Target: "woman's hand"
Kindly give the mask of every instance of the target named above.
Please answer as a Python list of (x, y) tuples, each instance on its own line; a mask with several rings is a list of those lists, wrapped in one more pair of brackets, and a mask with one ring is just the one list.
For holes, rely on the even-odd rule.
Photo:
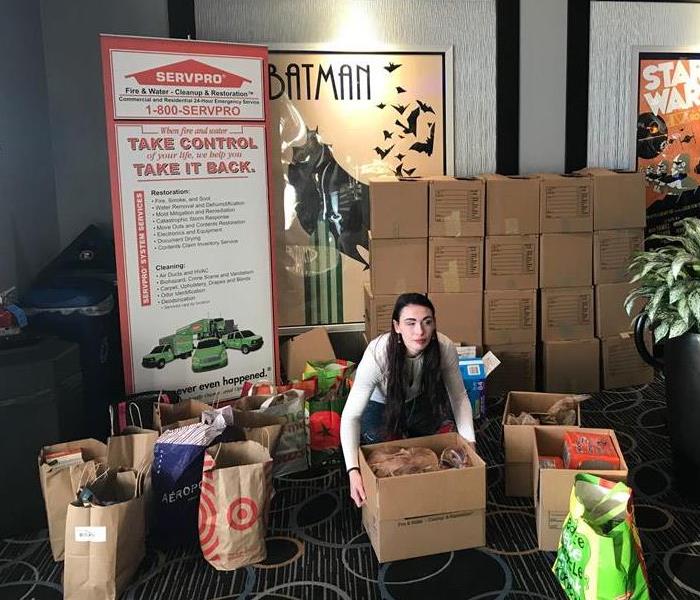
[(354, 469), (350, 471), (349, 476), (350, 494), (357, 507), (361, 507), (364, 503), (366, 499), (366, 494), (364, 488), (361, 474), (359, 470)]

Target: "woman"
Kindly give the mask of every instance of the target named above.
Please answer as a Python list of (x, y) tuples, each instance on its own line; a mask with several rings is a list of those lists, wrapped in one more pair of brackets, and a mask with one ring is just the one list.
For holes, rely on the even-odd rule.
[(405, 437), (414, 437), (454, 431), (455, 425), (460, 435), (473, 445), (475, 439), (471, 407), (459, 369), (456, 350), (450, 339), (436, 331), (434, 306), (425, 295), (414, 293), (399, 295), (392, 313), (392, 331), (373, 339), (369, 344), (358, 366), (341, 421), (341, 441), (350, 482), (351, 497), (359, 508), (364, 502), (366, 496), (358, 464), (359, 443), (368, 444)]

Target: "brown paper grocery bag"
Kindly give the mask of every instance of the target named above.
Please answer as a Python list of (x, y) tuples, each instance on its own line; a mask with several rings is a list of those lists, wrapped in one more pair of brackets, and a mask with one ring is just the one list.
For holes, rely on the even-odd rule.
[(260, 444), (250, 441), (219, 444), (206, 450), (199, 509), (199, 527), (200, 545), (205, 559), (218, 570), (231, 570), (263, 561), (267, 557), (265, 541), (269, 503), (272, 488), (271, 479), (272, 460), (268, 451)]
[(260, 427), (244, 427), (243, 429), (246, 439), (247, 440), (256, 442), (262, 445), (269, 452), (271, 457), (274, 459), (276, 449), (283, 427), (282, 425), (277, 424)]
[[(75, 499), (77, 490), (80, 486), (82, 480), (93, 479), (106, 462), (107, 449), (105, 444), (94, 439), (83, 439), (75, 441), (46, 446), (41, 449), (38, 460), (40, 483), (46, 510), (50, 542), (53, 558), (57, 561), (63, 560), (64, 552), (64, 542), (66, 515), (68, 504)], [(82, 456), (82, 462), (70, 465), (61, 464), (59, 460), (47, 463), (47, 454), (66, 452), (74, 449), (80, 449)]]
[(109, 437), (107, 443), (107, 462), (112, 469), (120, 467), (139, 470), (144, 464), (152, 462), (155, 443), (159, 435), (157, 431), (135, 427), (126, 427), (121, 435)]
[(202, 413), (212, 408), (210, 405), (196, 400), (185, 400), (176, 404), (158, 403), (154, 403), (153, 414), (154, 429), (161, 433), (165, 430), (184, 426), (200, 422)]
[(134, 471), (120, 472), (110, 470), (102, 484), (91, 488), (100, 499), (116, 502), (106, 506), (86, 506), (72, 504), (67, 508), (64, 577), (64, 597), (68, 600), (116, 600), (130, 582), (145, 554), (145, 504), (140, 492), (140, 479)]

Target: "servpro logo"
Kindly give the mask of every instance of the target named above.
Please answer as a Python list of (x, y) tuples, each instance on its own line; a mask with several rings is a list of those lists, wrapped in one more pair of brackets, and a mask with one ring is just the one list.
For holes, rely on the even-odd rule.
[(247, 83), (251, 83), (251, 80), (236, 74), (228, 72), (193, 59), (190, 59), (130, 74), (125, 76), (133, 78), (141, 85), (192, 86), (209, 86), (227, 88), (239, 88)]

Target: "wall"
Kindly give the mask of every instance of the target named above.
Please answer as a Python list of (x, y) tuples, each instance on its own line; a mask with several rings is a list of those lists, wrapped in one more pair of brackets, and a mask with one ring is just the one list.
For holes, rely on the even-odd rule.
[(567, 49), (567, 0), (520, 0), (521, 35), (520, 50), (520, 138), (519, 142), (520, 172), (524, 174), (541, 171), (563, 172), (565, 160), (566, 84)]
[(695, 4), (646, 2), (593, 2), (591, 6), (588, 137), (588, 165), (616, 168), (632, 168), (635, 164), (636, 133), (634, 129), (636, 120), (636, 99), (634, 95), (633, 79), (636, 75), (637, 64), (633, 64), (633, 48), (662, 49), (700, 47), (700, 5)]
[(495, 170), (495, 37), (496, 29), (494, 0), (400, 0), (259, 0), (195, 0), (197, 35), (198, 39), (260, 43), (321, 43), (336, 42), (339, 49), (376, 48), (384, 45), (409, 46), (454, 47), (454, 119), (455, 175), (466, 175)]
[(104, 224), (111, 229), (111, 202), (109, 188), (99, 37), (99, 33), (168, 37), (167, 0), (73, 0), (67, 1), (41, 0), (41, 13), (48, 88), (56, 188), (56, 204), (61, 246), (67, 245), (90, 223)]
[(48, 116), (48, 101), (44, 70), (44, 57), (42, 44), (39, 0), (24, 0), (20, 2), (3, 2), (3, 17), (0, 21), (0, 79), (3, 91), (0, 95), (0, 240), (0, 290), (15, 284), (23, 289), (60, 246), (55, 198)]

